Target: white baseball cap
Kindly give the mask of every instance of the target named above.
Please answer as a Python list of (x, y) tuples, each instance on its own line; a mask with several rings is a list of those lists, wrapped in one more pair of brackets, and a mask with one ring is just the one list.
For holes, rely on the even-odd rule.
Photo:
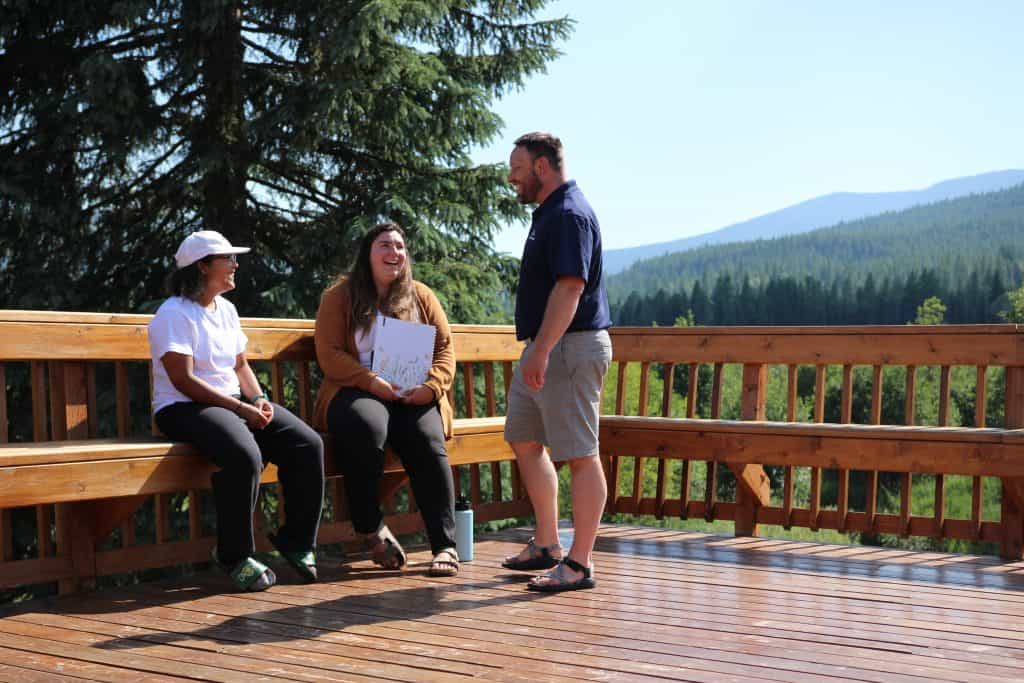
[(196, 231), (184, 239), (175, 255), (176, 265), (180, 268), (186, 267), (208, 256), (247, 253), (252, 249), (248, 247), (233, 247), (228, 240), (218, 232), (210, 230)]

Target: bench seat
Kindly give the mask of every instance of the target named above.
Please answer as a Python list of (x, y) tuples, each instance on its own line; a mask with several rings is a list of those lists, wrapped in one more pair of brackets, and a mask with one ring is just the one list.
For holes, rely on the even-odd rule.
[[(216, 468), (188, 444), (156, 439), (88, 439), (0, 445), (0, 508), (49, 503), (68, 502), (209, 488), (210, 475)], [(484, 417), (454, 420), (452, 439), (446, 444), (452, 466), (514, 459), (503, 437), (504, 417)], [(396, 456), (389, 452), (385, 462), (385, 472), (399, 472), (403, 469)], [(325, 439), (328, 449), (325, 465), (328, 476), (336, 475), (335, 458), (331, 456), (330, 439)], [(276, 467), (268, 465), (263, 474), (263, 483), (277, 482)]]

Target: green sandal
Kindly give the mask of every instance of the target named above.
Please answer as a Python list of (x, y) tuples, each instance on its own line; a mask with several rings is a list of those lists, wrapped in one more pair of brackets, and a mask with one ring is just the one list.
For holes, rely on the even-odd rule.
[(313, 583), (317, 581), (318, 577), (315, 554), (313, 550), (299, 551), (288, 551), (281, 548), (279, 544), (279, 539), (275, 534), (271, 533), (267, 535), (271, 544), (282, 557), (299, 575), (305, 583)]
[(268, 589), (276, 583), (276, 576), (271, 569), (251, 556), (240, 561), (232, 569), (220, 562), (215, 546), (211, 552), (211, 560), (213, 564), (229, 575), (236, 587), (243, 591), (250, 592), (258, 592)]

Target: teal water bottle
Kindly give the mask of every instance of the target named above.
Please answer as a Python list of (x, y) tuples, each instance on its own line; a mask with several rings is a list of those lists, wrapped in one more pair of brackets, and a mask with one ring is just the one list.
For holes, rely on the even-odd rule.
[(473, 557), (473, 511), (468, 500), (464, 497), (460, 497), (455, 504), (456, 548), (460, 562), (472, 561)]

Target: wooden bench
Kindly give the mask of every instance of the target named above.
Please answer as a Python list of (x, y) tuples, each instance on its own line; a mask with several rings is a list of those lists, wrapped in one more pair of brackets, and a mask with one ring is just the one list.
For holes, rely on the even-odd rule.
[[(32, 578), (59, 578), (67, 591), (106, 573), (204, 559), (212, 539), (201, 532), (199, 491), (209, 488), (213, 465), (190, 446), (150, 435), (151, 421), (140, 434), (138, 412), (149, 408), (149, 389), (138, 379), (151, 375), (146, 329), (150, 316), (0, 311), (0, 386), (17, 383), (18, 371), (31, 399), (31, 414), (8, 401), (7, 390), (0, 392), (0, 535), (4, 560), (12, 559), (11, 508), (35, 507), (39, 557), (32, 560), (0, 563), (0, 585), (20, 585)], [(503, 474), (499, 464), (514, 458), (503, 438), (504, 418), (496, 414), (500, 390), (495, 387), (494, 361), (508, 371), (520, 351), (510, 328), (455, 326), (453, 333), (462, 373), (461, 401), (447, 453), (457, 477), (466, 474), (480, 521), (529, 514), (531, 509), (513, 481), (512, 496), (501, 497), (510, 474)], [(316, 379), (312, 320), (242, 319), (243, 327), (250, 341), (247, 354), (273, 398), (310, 420)], [(393, 497), (408, 482), (400, 462), (389, 452), (380, 494), (391, 515), (388, 521), (398, 533), (419, 530), (420, 523), (414, 507), (403, 513), (394, 509)], [(334, 512), (321, 528), (320, 542), (336, 542), (354, 537), (346, 517), (330, 440), (325, 438), (327, 475)], [(188, 495), (190, 538), (184, 542), (168, 541), (168, 504), (173, 493)], [(148, 500), (155, 500), (158, 549), (134, 543), (133, 513)], [(101, 542), (120, 527), (123, 548), (99, 552)], [(473, 365), (484, 365), (484, 401), (477, 400)], [(481, 467), (490, 468), (488, 501), (481, 496)], [(265, 484), (276, 483), (276, 467), (269, 465), (262, 476)], [(24, 440), (30, 423), (32, 440)]]

